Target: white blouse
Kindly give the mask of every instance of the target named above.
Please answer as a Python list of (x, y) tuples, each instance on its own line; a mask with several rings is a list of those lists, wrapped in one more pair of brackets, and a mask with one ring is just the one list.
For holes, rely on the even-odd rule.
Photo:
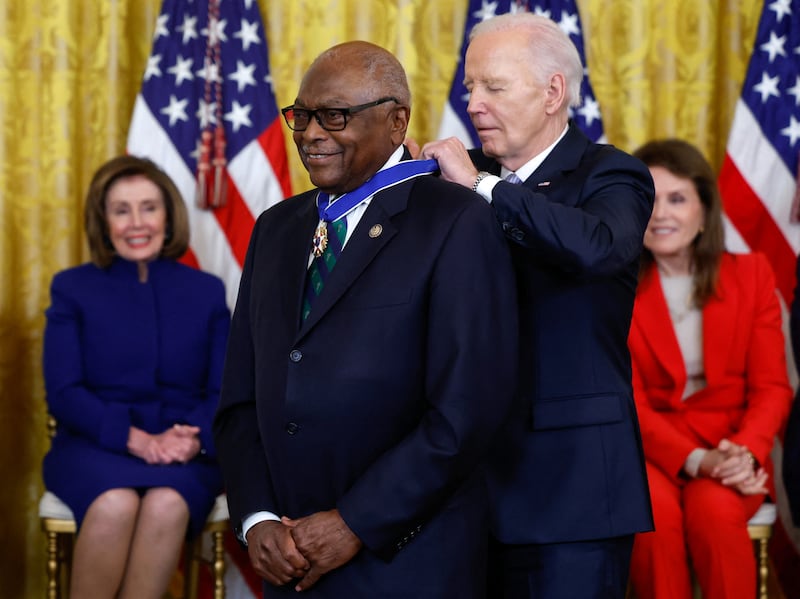
[(662, 287), (668, 307), (673, 326), (684, 362), (687, 378), (687, 382), (682, 395), (683, 400), (706, 386), (703, 358), (702, 311), (692, 303), (693, 275), (677, 275), (669, 276), (659, 271)]

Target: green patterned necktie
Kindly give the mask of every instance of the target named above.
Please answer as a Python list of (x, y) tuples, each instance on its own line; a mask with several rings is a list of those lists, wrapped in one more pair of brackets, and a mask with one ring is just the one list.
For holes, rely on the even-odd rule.
[(335, 265), (340, 254), (346, 237), (347, 228), (346, 219), (342, 218), (331, 223), (327, 223), (327, 242), (322, 253), (314, 258), (308, 270), (302, 312), (302, 321), (306, 320), (311, 311), (314, 302), (322, 292), (326, 280)]

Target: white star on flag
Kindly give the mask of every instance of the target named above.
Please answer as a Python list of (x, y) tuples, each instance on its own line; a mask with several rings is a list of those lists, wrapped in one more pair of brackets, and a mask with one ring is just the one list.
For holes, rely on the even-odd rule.
[(767, 101), (770, 96), (778, 97), (780, 95), (778, 90), (779, 76), (769, 77), (766, 73), (762, 73), (762, 79), (760, 83), (754, 86), (754, 90), (760, 94), (762, 103)]
[(761, 49), (769, 54), (769, 62), (773, 63), (777, 55), (786, 56), (786, 52), (784, 46), (786, 39), (784, 36), (778, 37), (774, 33), (770, 33), (770, 37), (769, 41), (761, 45)]
[(568, 35), (580, 35), (580, 30), (577, 24), (578, 13), (570, 14), (565, 11), (562, 11), (561, 19), (558, 23), (559, 27)]
[(255, 64), (246, 65), (241, 61), (237, 59), (237, 69), (233, 74), (229, 75), (229, 79), (236, 81), (238, 90), (240, 93), (248, 85), (256, 86), (256, 82), (254, 76)]
[(167, 72), (175, 76), (175, 85), (180, 86), (183, 81), (191, 81), (194, 77), (191, 70), (193, 59), (189, 58), (185, 59), (182, 56), (178, 55), (175, 65), (167, 69)]
[(250, 119), (249, 114), (252, 108), (252, 105), (241, 105), (234, 99), (232, 106), (231, 111), (224, 115), (224, 119), (232, 124), (234, 132), (238, 132), (239, 128), (242, 126), (252, 127), (252, 122)]
[(169, 32), (167, 28), (167, 23), (169, 19), (169, 15), (162, 14), (158, 17), (154, 33), (154, 38), (157, 39), (163, 36), (164, 37), (168, 36)]
[(258, 23), (248, 23), (246, 20), (242, 19), (241, 23), (241, 27), (239, 31), (233, 34), (234, 38), (240, 39), (244, 50), (247, 51), (251, 44), (260, 44), (260, 40), (257, 31), (258, 27)]
[(170, 95), (169, 105), (161, 110), (161, 113), (168, 116), (170, 125), (174, 125), (179, 120), (184, 121), (188, 121), (188, 116), (186, 113), (186, 107), (188, 103), (187, 99), (179, 100), (173, 95)]
[(144, 76), (145, 81), (149, 80), (152, 76), (159, 77), (162, 75), (159, 64), (162, 58), (161, 55), (151, 55), (148, 59), (146, 68)]
[(480, 21), (483, 21), (496, 16), (496, 12), (498, 4), (498, 2), (492, 2), (487, 0), (483, 0), (480, 8), (473, 13), (475, 18)]
[(183, 24), (177, 27), (178, 32), (182, 33), (182, 43), (186, 44), (193, 39), (197, 39), (198, 35), (196, 30), (197, 18), (189, 15), (185, 15)]
[(800, 138), (800, 121), (796, 120), (794, 116), (790, 116), (790, 124), (785, 129), (781, 129), (781, 133), (786, 136), (789, 137), (791, 146), (794, 146)]

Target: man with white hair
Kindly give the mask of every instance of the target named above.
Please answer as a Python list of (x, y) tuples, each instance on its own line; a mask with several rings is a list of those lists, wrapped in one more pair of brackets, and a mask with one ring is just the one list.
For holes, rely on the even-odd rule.
[(624, 598), (634, 533), (653, 528), (640, 434), (632, 395), (630, 358), (626, 344), (634, 299), (642, 240), (652, 207), (654, 187), (646, 166), (613, 146), (593, 144), (569, 118), (569, 107), (578, 105), (583, 68), (574, 45), (555, 23), (544, 17), (525, 13), (502, 15), (480, 23), (473, 29), (465, 60), (465, 84), (470, 93), (468, 111), (483, 148), (468, 152), (455, 137), (426, 144), (421, 156), (438, 159), (443, 178), (476, 191), (492, 205), (511, 248), (517, 277), (520, 318), (520, 361), (516, 409), (490, 459), (491, 528), (489, 597)]

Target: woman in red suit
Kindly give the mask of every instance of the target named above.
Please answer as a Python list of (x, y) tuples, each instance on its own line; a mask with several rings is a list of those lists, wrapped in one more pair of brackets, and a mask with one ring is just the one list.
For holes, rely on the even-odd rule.
[(773, 274), (766, 260), (759, 254), (735, 255), (725, 251), (720, 201), (713, 171), (698, 149), (678, 139), (648, 142), (634, 154), (649, 166), (656, 188), (654, 209), (645, 234), (640, 276), (629, 339), (632, 357), (634, 392), (643, 440), (656, 532), (636, 535), (630, 575), (637, 599), (690, 599), (692, 595), (689, 568), (690, 561), (705, 599), (753, 599), (756, 587), (756, 563), (746, 524), (764, 500), (773, 470), (768, 458), (775, 436), (788, 415), (792, 394), (787, 378), (780, 310)]

